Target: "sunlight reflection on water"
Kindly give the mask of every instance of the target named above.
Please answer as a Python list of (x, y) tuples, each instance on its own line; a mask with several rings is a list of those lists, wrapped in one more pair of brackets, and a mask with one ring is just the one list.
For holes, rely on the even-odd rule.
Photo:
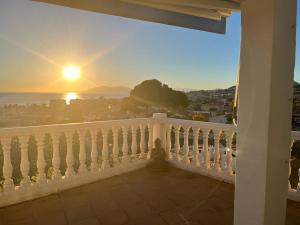
[(79, 95), (75, 92), (69, 92), (64, 96), (64, 100), (65, 99), (67, 104), (70, 104), (70, 101), (73, 100), (80, 98), (79, 97)]

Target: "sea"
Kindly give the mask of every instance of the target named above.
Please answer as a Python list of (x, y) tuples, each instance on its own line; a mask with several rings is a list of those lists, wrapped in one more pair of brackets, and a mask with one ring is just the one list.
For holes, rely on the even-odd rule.
[(50, 100), (61, 99), (65, 99), (67, 103), (74, 99), (97, 99), (101, 97), (108, 98), (122, 98), (125, 96), (119, 95), (109, 95), (93, 93), (85, 93), (70, 92), (66, 93), (0, 93), (0, 106), (16, 104), (21, 105), (31, 105), (35, 104), (40, 105), (44, 104), (49, 105)]

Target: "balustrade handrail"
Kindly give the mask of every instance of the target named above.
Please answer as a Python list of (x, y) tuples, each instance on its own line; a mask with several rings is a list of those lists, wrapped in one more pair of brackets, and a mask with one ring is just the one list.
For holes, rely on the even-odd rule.
[(16, 127), (4, 128), (0, 128), (0, 137), (24, 135), (29, 133), (33, 135), (40, 134), (40, 132), (49, 133), (58, 132), (62, 132), (78, 130), (89, 130), (103, 128), (103, 129), (107, 128), (108, 129), (112, 127), (132, 126), (141, 124), (142, 123), (147, 123), (152, 124), (160, 121), (160, 119), (152, 118), (136, 118), (132, 119), (113, 120), (105, 121), (94, 121), (90, 122), (72, 123), (59, 124), (55, 124), (36, 126)]

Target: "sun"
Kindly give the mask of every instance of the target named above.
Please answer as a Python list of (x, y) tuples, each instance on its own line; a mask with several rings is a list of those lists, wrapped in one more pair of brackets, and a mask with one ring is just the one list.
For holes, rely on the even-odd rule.
[(68, 80), (73, 81), (77, 80), (80, 76), (80, 68), (76, 66), (67, 66), (63, 68), (63, 74), (64, 78)]

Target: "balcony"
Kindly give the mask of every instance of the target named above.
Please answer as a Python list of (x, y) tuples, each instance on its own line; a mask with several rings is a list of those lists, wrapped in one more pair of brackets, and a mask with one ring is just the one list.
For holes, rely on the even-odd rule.
[[(3, 156), (0, 166), (3, 170), (2, 191), (0, 197), (0, 224), (148, 224), (233, 224), (234, 187), (235, 177), (236, 127), (231, 125), (208, 123), (167, 118), (165, 114), (154, 114), (153, 118), (123, 120), (17, 128), (1, 129), (0, 134)], [(298, 224), (300, 220), (300, 184), (297, 190), (291, 188), (287, 179), (288, 191), (288, 202), (286, 224)], [(164, 148), (167, 161), (156, 167), (155, 152)], [(293, 141), (300, 140), (300, 132), (292, 132)]]

